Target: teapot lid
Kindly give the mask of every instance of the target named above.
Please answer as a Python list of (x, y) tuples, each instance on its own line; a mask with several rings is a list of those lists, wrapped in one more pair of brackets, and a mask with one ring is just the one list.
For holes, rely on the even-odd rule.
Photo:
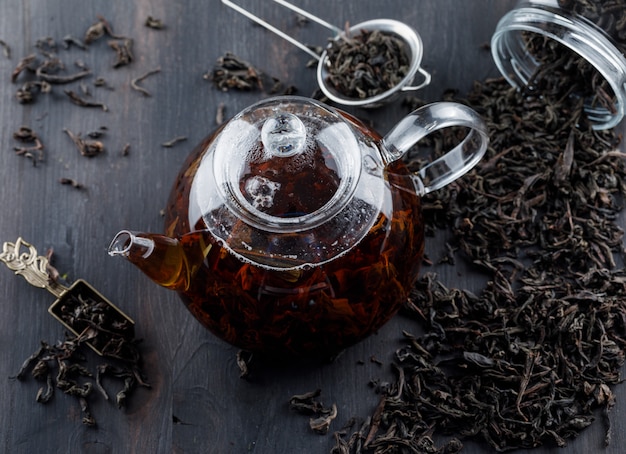
[(376, 220), (384, 199), (385, 187), (382, 158), (376, 143), (365, 130), (347, 115), (308, 98), (282, 96), (262, 101), (246, 109), (231, 119), (210, 142), (195, 173), (189, 197), (189, 213), (191, 219), (203, 218), (206, 227), (221, 244), (239, 258), (274, 269), (293, 269), (325, 263), (351, 250), (367, 233)]
[(327, 107), (310, 99), (297, 97), (279, 97), (260, 102), (239, 113), (225, 126), (218, 136), (213, 154), (213, 169), (217, 187), (225, 201), (238, 216), (250, 224), (267, 231), (280, 232), (296, 232), (315, 227), (343, 209), (351, 197), (359, 178), (361, 163), (359, 144), (351, 127), (341, 116)]

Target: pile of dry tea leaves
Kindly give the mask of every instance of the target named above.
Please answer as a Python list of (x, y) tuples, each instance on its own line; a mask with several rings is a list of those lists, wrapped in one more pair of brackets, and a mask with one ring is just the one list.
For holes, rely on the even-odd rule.
[(579, 59), (577, 64), (568, 64), (572, 54), (565, 46), (550, 38), (528, 32), (525, 36), (525, 48), (539, 61), (539, 66), (528, 82), (528, 89), (534, 90), (538, 93), (562, 93), (562, 80), (572, 81), (567, 92), (586, 99), (588, 109), (605, 109), (612, 113), (616, 113), (616, 95), (606, 80), (590, 63), (583, 59)]
[[(113, 305), (104, 299), (87, 284), (80, 281), (74, 285), (50, 308), (50, 312), (74, 332), (66, 334), (65, 339), (52, 344), (42, 341), (40, 347), (25, 360), (15, 378), (25, 381), (29, 376), (46, 384), (37, 391), (36, 401), (43, 404), (50, 402), (57, 389), (66, 395), (77, 399), (82, 413), (82, 423), (89, 426), (97, 426), (96, 421), (90, 410), (89, 402), (94, 398), (96, 389), (107, 401), (110, 397), (103, 384), (104, 379), (121, 384), (116, 394), (116, 403), (119, 409), (125, 407), (129, 398), (138, 386), (151, 387), (144, 377), (143, 360), (135, 334), (133, 322)], [(60, 272), (48, 262), (45, 267), (50, 282), (58, 283)], [(89, 347), (99, 354), (99, 364), (95, 367), (89, 367), (90, 352)], [(48, 251), (48, 260), (52, 259), (52, 252)]]
[(596, 25), (609, 35), (615, 44), (622, 53), (626, 54), (626, 1), (622, 0), (558, 0), (559, 7), (581, 16)]
[(257, 90), (271, 94), (277, 94), (282, 90), (284, 95), (295, 94), (296, 88), (292, 86), (285, 88), (280, 80), (275, 77), (269, 75), (257, 68), (250, 63), (238, 57), (230, 52), (227, 52), (218, 58), (212, 70), (207, 72), (202, 76), (206, 80), (211, 81), (214, 87), (222, 91), (228, 91), (232, 89), (243, 91), (253, 91)]
[[(116, 89), (99, 73), (101, 53), (94, 53), (99, 41), (107, 40), (107, 48), (113, 55), (110, 66), (115, 70), (128, 66), (134, 61), (133, 38), (114, 33), (112, 26), (105, 18), (99, 16), (96, 21), (87, 27), (82, 38), (68, 34), (60, 40), (50, 36), (37, 39), (33, 52), (21, 58), (12, 71), (10, 77), (11, 83), (19, 85), (14, 96), (20, 104), (28, 105), (38, 102), (40, 95), (52, 95), (61, 90), (65, 96), (57, 97), (53, 96), (49, 99), (66, 99), (73, 104), (82, 108), (95, 108), (108, 113), (109, 107), (97, 98), (96, 90), (112, 90)], [(30, 146), (20, 146), (14, 147), (16, 154), (31, 159), (34, 165), (44, 161), (44, 147), (41, 141), (30, 127), (23, 126), (13, 134), (15, 139)], [(83, 156), (92, 157), (101, 154), (105, 151), (104, 143), (98, 140), (107, 128), (103, 125), (98, 132), (88, 132), (89, 139), (80, 137), (81, 133), (73, 134), (67, 128), (63, 128)], [(154, 68), (130, 80), (130, 88), (147, 98), (153, 95), (142, 84), (149, 77), (159, 73), (161, 68)], [(91, 53), (88, 63), (79, 58), (70, 64), (71, 48), (78, 48)], [(166, 28), (159, 19), (148, 17), (145, 26), (154, 29)], [(80, 189), (86, 186), (67, 178), (62, 178), (60, 182)], [(127, 156), (131, 146), (126, 142), (121, 151), (121, 156)], [(6, 56), (10, 58), (10, 47), (0, 40)]]
[[(347, 430), (337, 433), (333, 453), (426, 452), (454, 452), (462, 449), (458, 439), (476, 439), (498, 451), (541, 446), (563, 446), (590, 424), (599, 413), (605, 416), (607, 445), (611, 439), (609, 412), (615, 401), (611, 386), (619, 383), (626, 345), (626, 272), (623, 267), (622, 229), (617, 222), (626, 188), (626, 155), (616, 149), (622, 138), (613, 131), (594, 131), (586, 121), (581, 98), (556, 98), (515, 91), (502, 78), (477, 84), (464, 101), (484, 117), (490, 131), (491, 143), (486, 157), (472, 172), (446, 189), (425, 197), (426, 216), (431, 228), (452, 231), (448, 247), (457, 259), (467, 260), (475, 271), (484, 274), (488, 283), (478, 294), (445, 286), (434, 274), (423, 275), (402, 312), (417, 323), (416, 334), (405, 332), (402, 346), (394, 354), (395, 383), (377, 383), (382, 398), (374, 414), (352, 433)], [(438, 448), (432, 437), (438, 435), (456, 437)], [(456, 138), (445, 137), (431, 146), (444, 148)]]
[[(59, 50), (68, 49), (73, 46), (85, 50), (96, 41), (106, 36), (109, 38), (108, 46), (115, 51), (115, 58), (112, 64), (113, 68), (129, 65), (133, 60), (132, 46), (133, 40), (127, 37), (114, 34), (111, 26), (104, 18), (100, 17), (86, 31), (83, 39), (68, 35), (63, 38), (61, 47), (53, 37), (46, 37), (38, 39), (34, 46), (37, 51), (22, 58), (15, 67), (11, 75), (11, 82), (15, 83), (22, 82), (15, 95), (17, 100), (23, 104), (29, 104), (35, 102), (40, 93), (46, 94), (52, 92), (54, 86), (58, 86), (81, 82), (80, 89), (81, 93), (71, 89), (63, 90), (72, 103), (84, 107), (97, 107), (105, 110), (109, 110), (104, 104), (89, 100), (91, 94), (83, 81), (92, 75), (93, 71), (81, 61), (75, 61), (76, 70), (68, 70), (68, 65), (61, 59)], [(106, 86), (106, 82), (102, 78), (98, 78), (93, 82), (96, 87)]]
[(39, 349), (26, 359), (16, 377), (20, 380), (26, 380), (28, 376), (46, 383), (37, 392), (36, 401), (43, 404), (50, 402), (57, 389), (66, 395), (74, 397), (78, 400), (82, 415), (82, 423), (88, 426), (96, 426), (97, 423), (89, 408), (89, 403), (95, 396), (94, 390), (98, 390), (105, 400), (109, 400), (109, 396), (103, 384), (103, 378), (122, 383), (114, 398), (119, 409), (125, 407), (129, 398), (138, 385), (151, 388), (143, 376), (142, 365), (143, 361), (138, 349), (137, 339), (114, 335), (107, 346), (108, 350), (104, 353), (102, 362), (93, 369), (86, 366), (89, 352), (85, 348), (86, 343), (103, 334), (109, 335), (103, 327), (95, 326), (89, 334), (76, 337), (70, 336), (64, 340), (52, 344), (42, 341)]

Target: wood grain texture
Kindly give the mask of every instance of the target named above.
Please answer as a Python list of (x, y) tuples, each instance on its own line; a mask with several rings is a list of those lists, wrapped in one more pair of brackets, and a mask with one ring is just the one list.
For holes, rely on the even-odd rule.
[[(329, 453), (333, 437), (314, 435), (308, 427), (308, 418), (289, 411), (289, 396), (321, 388), (323, 403), (336, 403), (340, 414), (330, 430), (339, 430), (352, 416), (367, 417), (379, 401), (368, 383), (391, 375), (389, 369), (369, 360), (375, 356), (387, 365), (404, 329), (417, 330), (407, 321), (398, 316), (376, 334), (347, 351), (333, 363), (320, 365), (260, 366), (250, 381), (240, 380), (235, 358), (236, 350), (215, 338), (195, 321), (173, 293), (154, 285), (129, 264), (107, 257), (106, 246), (117, 231), (125, 228), (162, 232), (162, 214), (172, 182), (189, 150), (214, 128), (217, 105), (223, 101), (228, 117), (261, 98), (260, 93), (217, 92), (202, 76), (224, 52), (231, 51), (307, 96), (316, 89), (315, 71), (304, 66), (310, 57), (222, 5), (218, 0), (199, 2), (163, 0), (112, 1), (54, 0), (3, 0), (0, 4), (0, 38), (13, 48), (10, 60), (0, 54), (0, 241), (15, 241), (20, 235), (43, 252), (54, 247), (57, 267), (71, 281), (83, 277), (135, 319), (153, 389), (138, 391), (124, 412), (100, 398), (91, 407), (99, 426), (94, 430), (81, 425), (77, 404), (59, 393), (47, 406), (34, 402), (39, 382), (10, 379), (43, 339), (52, 342), (62, 337), (62, 327), (45, 312), (54, 299), (44, 291), (33, 288), (4, 268), (0, 270), (0, 450), (7, 453), (297, 453)], [(402, 20), (416, 28), (424, 43), (423, 66), (433, 74), (433, 83), (418, 94), (427, 101), (438, 101), (449, 87), (466, 93), (474, 80), (498, 75), (489, 53), (482, 46), (489, 41), (498, 19), (516, 3), (508, 0), (337, 1), (299, 0), (296, 4), (340, 26), (382, 16)], [(75, 107), (58, 88), (29, 106), (19, 105), (13, 95), (18, 86), (9, 82), (11, 72), (20, 58), (32, 52), (37, 39), (51, 35), (60, 44), (67, 33), (80, 38), (101, 13), (118, 33), (134, 38), (134, 63), (118, 70), (111, 69), (113, 55), (103, 39), (86, 50), (59, 51), (69, 66), (78, 58), (94, 71), (86, 82), (93, 99), (106, 103), (110, 111)], [(571, 443), (567, 452), (623, 452), (626, 441), (626, 390), (619, 388), (613, 416), (613, 446), (602, 451), (603, 426), (600, 420)], [(324, 45), (329, 32), (313, 24), (299, 26), (293, 15), (271, 2), (248, 2), (254, 11), (306, 43)], [(23, 125), (33, 128), (45, 143), (45, 161), (37, 165), (14, 154), (12, 132)], [(105, 126), (106, 154), (89, 159), (79, 154), (63, 129), (84, 134)], [(408, 112), (397, 103), (375, 111), (351, 110), (384, 134)], [(460, 287), (473, 287), (477, 283), (467, 270), (448, 267), (440, 270), (442, 277)], [(142, 82), (153, 96), (149, 98), (130, 88), (130, 80), (158, 67), (161, 71)], [(149, 15), (164, 20), (166, 30), (152, 30), (142, 25)], [(84, 185), (83, 191), (59, 184), (59, 178), (72, 178)], [(181, 135), (188, 138), (171, 149), (161, 143)], [(93, 87), (93, 79), (102, 76), (114, 89)], [(486, 447), (467, 444), (465, 453), (490, 452)], [(433, 240), (427, 249), (435, 256), (443, 246)], [(131, 146), (129, 156), (120, 155), (126, 143)]]

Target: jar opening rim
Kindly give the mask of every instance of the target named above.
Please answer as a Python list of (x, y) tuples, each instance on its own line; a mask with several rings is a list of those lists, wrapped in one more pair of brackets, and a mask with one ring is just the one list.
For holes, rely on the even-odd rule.
[(561, 44), (588, 62), (606, 81), (613, 91), (615, 96), (614, 109), (598, 108), (586, 102), (585, 109), (594, 129), (607, 129), (616, 126), (622, 119), (625, 113), (626, 97), (626, 59), (603, 31), (592, 23), (580, 17), (571, 16), (564, 12), (536, 6), (524, 6), (507, 13), (499, 22), (491, 41), (492, 56), (500, 72), (511, 85), (518, 88), (526, 85), (540, 64), (524, 49), (521, 37), (522, 33), (529, 32), (544, 36)]

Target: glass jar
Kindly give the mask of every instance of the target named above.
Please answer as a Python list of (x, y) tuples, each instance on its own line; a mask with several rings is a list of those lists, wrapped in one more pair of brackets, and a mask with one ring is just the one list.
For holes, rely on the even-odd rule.
[[(532, 90), (533, 78), (542, 70), (541, 65), (545, 64), (529, 46), (529, 39), (539, 37), (543, 46), (557, 43), (581, 56), (591, 70), (595, 69), (599, 77), (595, 76), (608, 89), (601, 92), (601, 99), (599, 103), (596, 95), (582, 94), (586, 114), (594, 129), (607, 129), (615, 126), (624, 118), (626, 99), (626, 0), (532, 0), (520, 2), (499, 21), (491, 42), (492, 53), (499, 70), (512, 86)], [(555, 52), (553, 63), (566, 62)], [(574, 70), (581, 70), (581, 65), (575, 65)], [(589, 79), (588, 75), (580, 75), (581, 78)]]

